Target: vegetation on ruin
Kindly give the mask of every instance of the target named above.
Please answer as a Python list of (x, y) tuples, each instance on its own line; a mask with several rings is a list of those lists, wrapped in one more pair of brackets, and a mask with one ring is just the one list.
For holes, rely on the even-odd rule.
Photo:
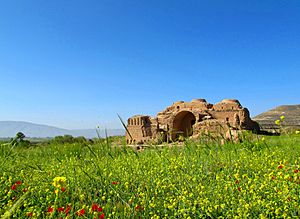
[(77, 142), (63, 144), (53, 141), (47, 145), (37, 145), (26, 147), (4, 143), (0, 147), (0, 218), (138, 218), (278, 218), (300, 217), (300, 136), (298, 132), (292, 134), (277, 136), (257, 136), (250, 134), (244, 137), (244, 142), (235, 144), (229, 141), (222, 144), (217, 140), (207, 138), (197, 142), (189, 140), (170, 146), (150, 146), (143, 151), (137, 151), (120, 143), (125, 142), (123, 138), (104, 139), (93, 144)]

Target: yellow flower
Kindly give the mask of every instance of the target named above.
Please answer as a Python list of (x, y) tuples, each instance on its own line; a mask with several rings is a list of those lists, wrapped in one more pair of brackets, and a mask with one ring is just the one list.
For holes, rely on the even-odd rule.
[(286, 117), (282, 115), (281, 117), (280, 115), (280, 119), (282, 122), (285, 118)]
[(62, 188), (66, 182), (66, 177), (55, 177), (53, 180), (53, 181), (52, 185), (57, 188)]
[(85, 197), (85, 195), (83, 194), (80, 195), (80, 200), (83, 200)]
[(280, 120), (276, 120), (275, 123), (276, 125), (280, 125)]

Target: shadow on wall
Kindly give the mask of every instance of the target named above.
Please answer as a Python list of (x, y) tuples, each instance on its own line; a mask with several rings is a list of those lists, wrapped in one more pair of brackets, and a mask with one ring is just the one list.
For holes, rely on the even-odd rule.
[(179, 112), (175, 117), (173, 123), (173, 128), (172, 139), (177, 139), (179, 136), (188, 137), (193, 135), (193, 125), (194, 125), (196, 121), (196, 117), (195, 116), (192, 112), (188, 111), (181, 111), (183, 112)]

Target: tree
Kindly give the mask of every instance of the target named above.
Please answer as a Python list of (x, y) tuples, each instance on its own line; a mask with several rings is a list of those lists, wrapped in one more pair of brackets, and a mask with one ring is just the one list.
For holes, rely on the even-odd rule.
[(10, 141), (12, 142), (10, 142), (12, 146), (18, 146), (16, 145), (23, 146), (28, 146), (30, 145), (30, 141), (26, 140), (23, 139), (26, 137), (22, 132), (18, 132), (15, 137)]

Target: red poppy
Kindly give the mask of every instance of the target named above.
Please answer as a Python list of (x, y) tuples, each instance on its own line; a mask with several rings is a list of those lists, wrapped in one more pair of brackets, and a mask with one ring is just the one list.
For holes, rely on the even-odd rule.
[(100, 212), (104, 211), (103, 210), (102, 207), (98, 207), (97, 211)]
[(21, 185), (23, 183), (21, 181), (17, 181), (16, 183), (17, 185)]
[(65, 212), (67, 216), (70, 210), (71, 210), (71, 206), (68, 206), (65, 211)]
[(26, 188), (24, 188), (23, 191), (25, 193), (29, 190)]
[(239, 186), (237, 189), (240, 193), (241, 189)]
[(238, 180), (237, 179), (235, 183), (238, 184), (241, 182)]
[(62, 193), (63, 192), (67, 189), (63, 187), (61, 189)]
[(145, 209), (139, 205), (136, 205), (135, 210), (138, 211), (143, 211)]
[(85, 210), (84, 209), (82, 209), (80, 210), (76, 213), (78, 216), (83, 216), (85, 214)]
[(137, 205), (135, 208), (136, 212), (137, 211), (140, 209), (140, 205)]
[(99, 216), (100, 219), (104, 219), (105, 217), (104, 213), (103, 213), (100, 215)]
[(95, 203), (93, 204), (92, 205), (92, 211), (97, 211), (99, 207), (100, 206), (96, 203)]
[(277, 177), (274, 176), (272, 176), (272, 180), (273, 180)]
[(283, 165), (279, 165), (278, 168), (278, 169), (282, 169), (283, 167)]
[(17, 187), (15, 183), (12, 187), (11, 185), (11, 189), (14, 190), (17, 188)]
[(52, 213), (54, 210), (54, 208), (52, 207), (48, 207), (48, 208), (47, 212)]
[(60, 213), (64, 211), (65, 208), (63, 207), (58, 207), (57, 211), (58, 209), (58, 213), (59, 211)]
[(33, 213), (31, 212), (27, 212), (26, 215), (28, 217), (32, 217), (33, 215)]
[(115, 185), (120, 183), (116, 181), (113, 181), (112, 184)]
[(300, 171), (297, 169), (293, 171), (295, 172), (293, 173), (298, 173)]

